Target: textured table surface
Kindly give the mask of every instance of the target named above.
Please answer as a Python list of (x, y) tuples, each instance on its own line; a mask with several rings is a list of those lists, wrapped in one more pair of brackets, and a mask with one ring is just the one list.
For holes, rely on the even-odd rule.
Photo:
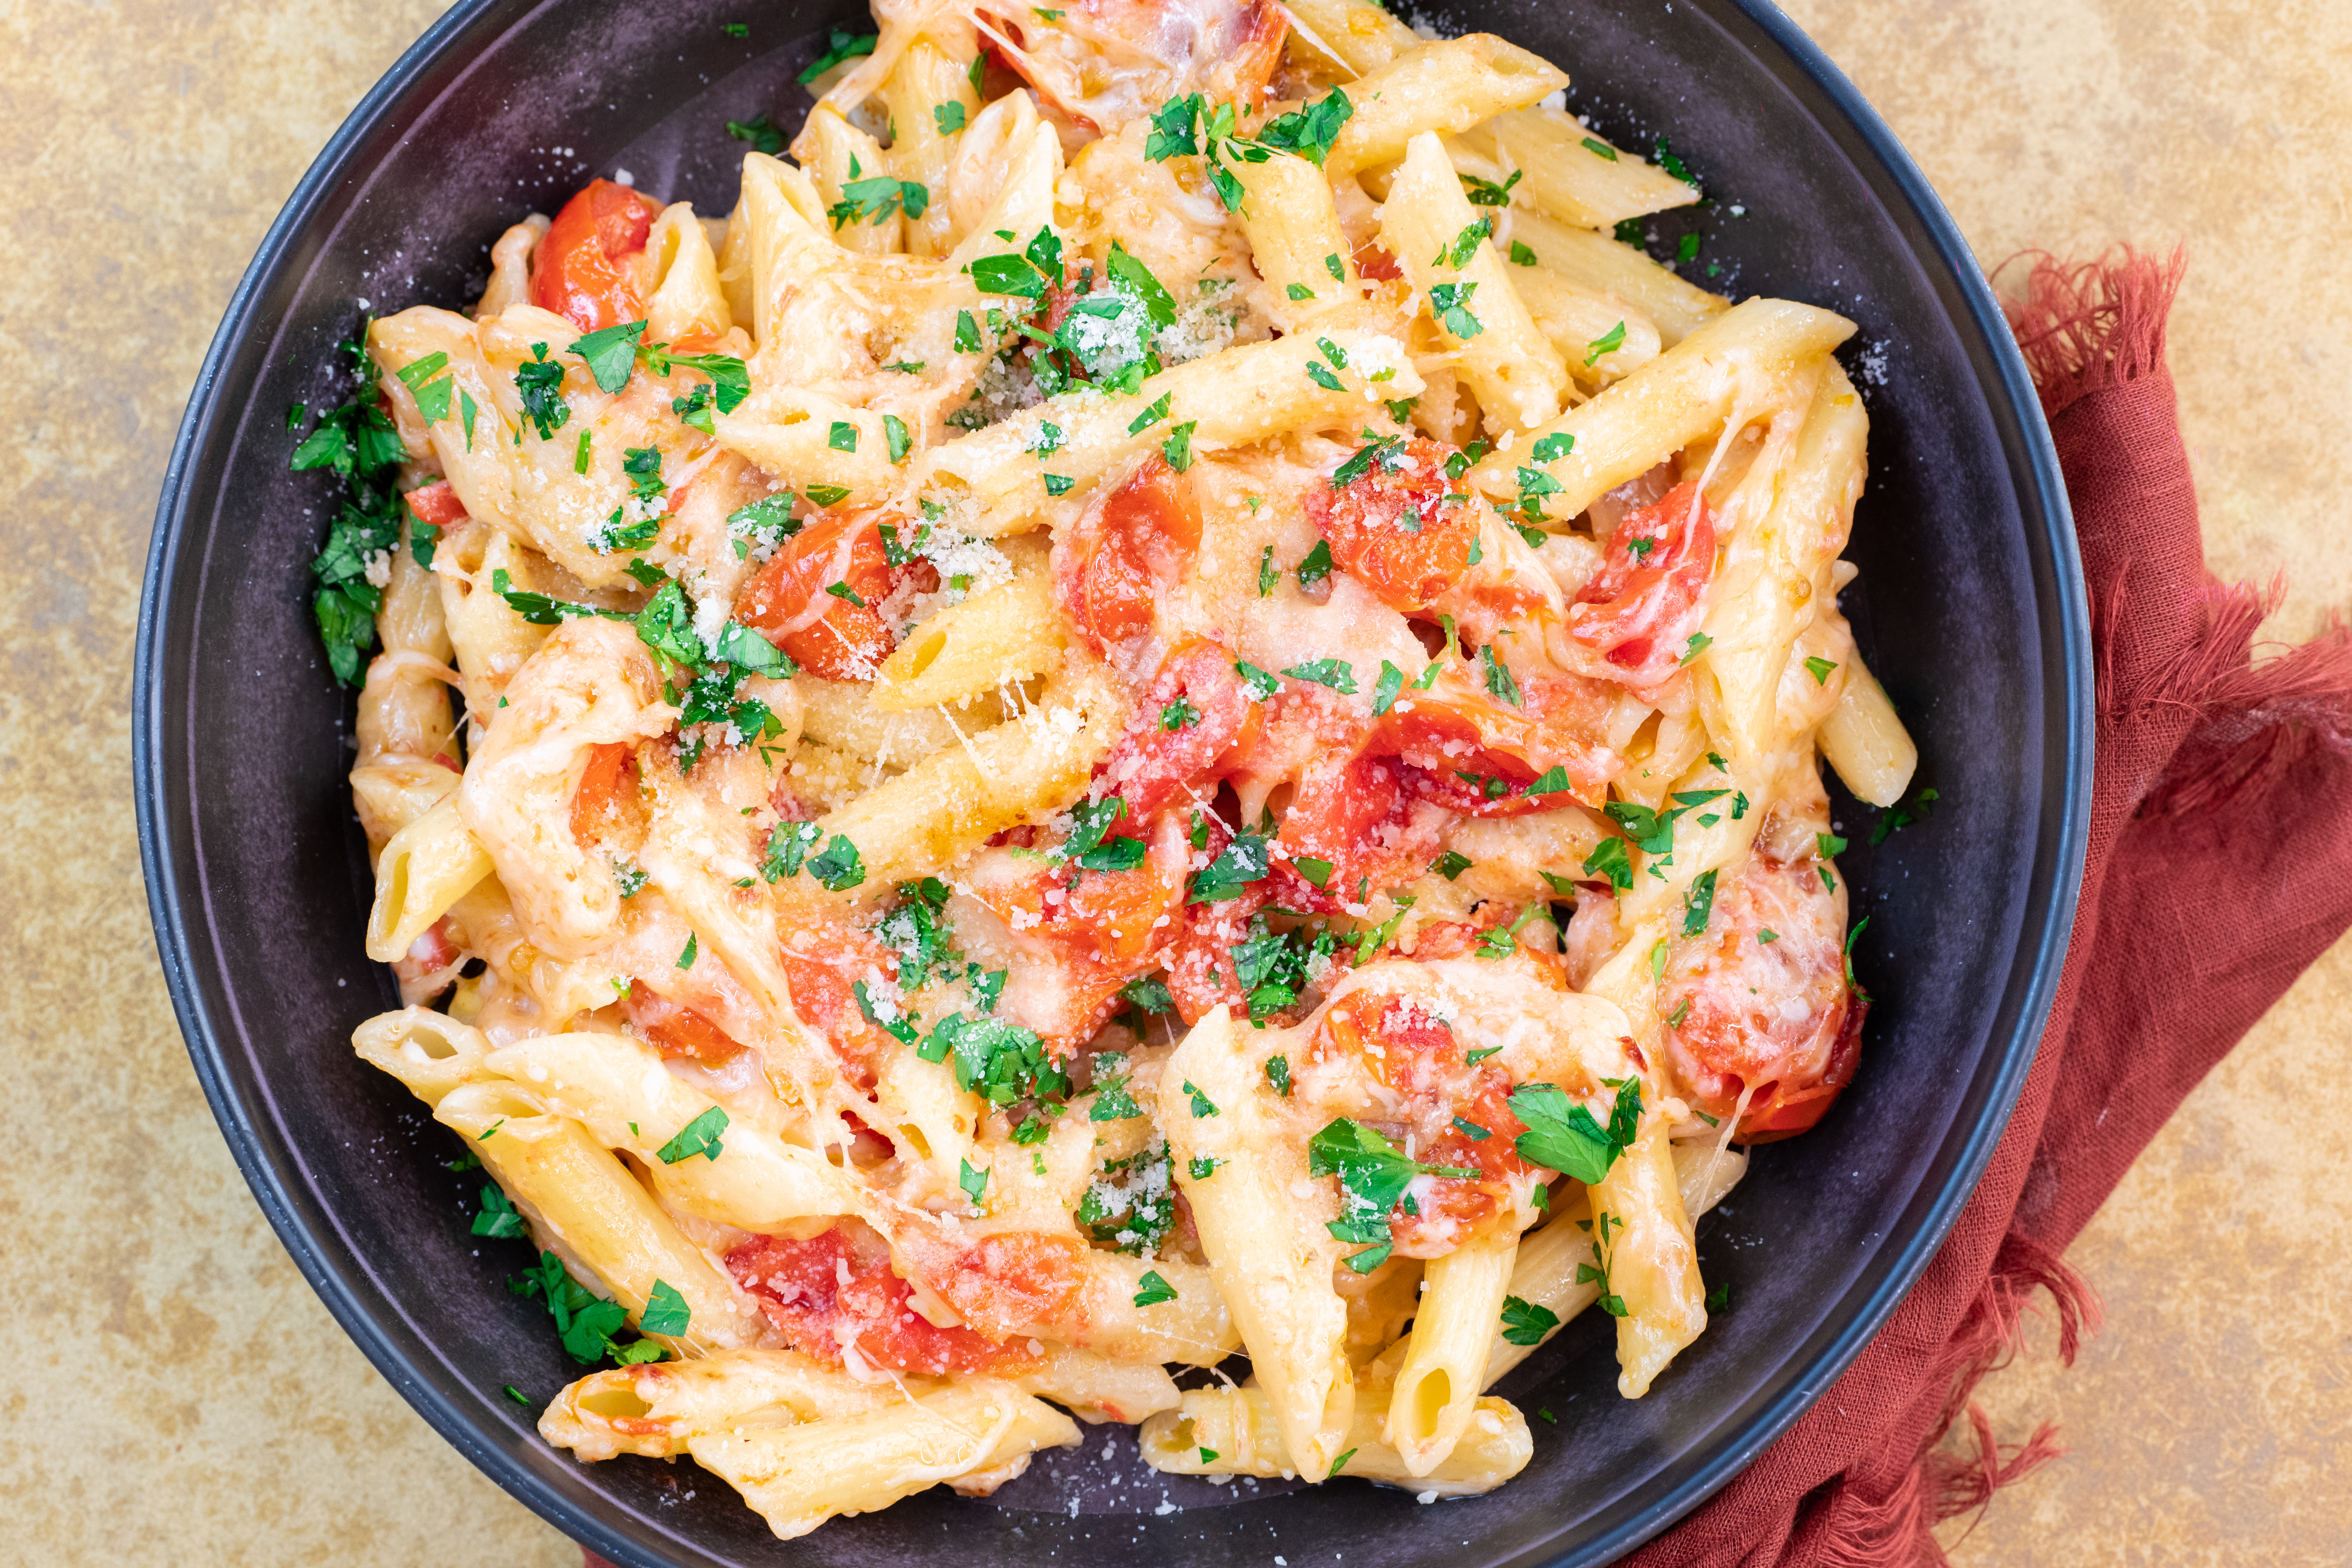
[[(128, 707), (137, 590), (161, 472), (200, 356), (251, 249), (319, 145), (440, 8), (427, 0), (0, 0), (12, 70), (0, 85), (0, 153), (17, 173), (16, 216), (0, 233), (0, 406), (20, 440), (0, 472), (0, 549), (14, 586), (0, 601), (0, 839), (9, 896), (0, 910), (0, 1059), (9, 1069), (0, 1123), (17, 1160), (0, 1177), (0, 1267), (16, 1313), (17, 1369), (0, 1397), (13, 1461), (0, 1483), (0, 1534), (18, 1560), (64, 1563), (577, 1564), (575, 1552), (437, 1439), (341, 1336), (268, 1231), (213, 1124), (172, 1021), (149, 931), (131, 820)], [(2119, 238), (2191, 247), (2171, 344), (2213, 567), (2226, 576), (2290, 576), (2275, 634), (2300, 637), (2352, 598), (2351, 454), (2336, 428), (2352, 398), (2352, 312), (2337, 278), (2352, 156), (2352, 5), (2323, 0), (1795, 0), (1790, 8), (1894, 123), (1989, 264), (2032, 245), (2069, 252)], [(2070, 1373), (2039, 1349), (1988, 1382), (1981, 1396), (2005, 1441), (2057, 1418), (2071, 1453), (1944, 1536), (1964, 1564), (2339, 1563), (2352, 1557), (2352, 1274), (2341, 1236), (2352, 1223), (2352, 1129), (2300, 1097), (2352, 1081), (2352, 944), (2338, 944), (2182, 1107), (2070, 1254), (2105, 1298), (2108, 1326)]]

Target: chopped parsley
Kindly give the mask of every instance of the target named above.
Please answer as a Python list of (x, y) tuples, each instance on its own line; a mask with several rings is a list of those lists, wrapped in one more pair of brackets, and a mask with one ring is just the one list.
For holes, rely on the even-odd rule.
[(583, 362), (600, 390), (615, 395), (625, 389), (636, 362), (638, 342), (647, 328), (647, 321), (640, 321), (604, 328), (575, 339), (568, 352)]
[(1139, 1278), (1139, 1288), (1133, 1298), (1133, 1304), (1138, 1307), (1146, 1307), (1178, 1300), (1178, 1291), (1156, 1269), (1147, 1270)]
[(1180, 474), (1188, 471), (1192, 460), (1191, 439), (1198, 421), (1187, 421), (1174, 426), (1161, 445), (1162, 456), (1173, 469)]
[(509, 1289), (518, 1295), (540, 1298), (550, 1309), (565, 1350), (577, 1363), (592, 1365), (609, 1357), (624, 1365), (660, 1360), (667, 1354), (662, 1346), (640, 1340), (625, 1345), (614, 1337), (626, 1326), (627, 1310), (619, 1301), (600, 1299), (571, 1277), (560, 1258), (551, 1251), (542, 1251), (538, 1265), (509, 1281)]
[(1565, 1092), (1550, 1083), (1526, 1083), (1511, 1091), (1507, 1103), (1529, 1131), (1514, 1140), (1515, 1152), (1531, 1163), (1564, 1173), (1590, 1184), (1601, 1181), (1637, 1135), (1642, 1108), (1640, 1079), (1631, 1076), (1620, 1080), (1602, 1080), (1617, 1089), (1607, 1126), (1601, 1125), (1585, 1105), (1571, 1100)]
[(1348, 1118), (1336, 1118), (1311, 1137), (1308, 1147), (1310, 1177), (1338, 1176), (1342, 1218), (1327, 1223), (1327, 1230), (1336, 1240), (1368, 1248), (1345, 1260), (1354, 1272), (1368, 1273), (1388, 1258), (1394, 1246), (1390, 1215), (1418, 1174), (1475, 1178), (1476, 1169), (1436, 1166), (1409, 1157), (1376, 1130)]
[(1463, 268), (1475, 255), (1478, 246), (1491, 234), (1493, 226), (1491, 217), (1481, 217), (1465, 226), (1449, 244), (1441, 247), (1432, 264), (1446, 266), (1456, 270)]
[(677, 1164), (699, 1152), (713, 1162), (724, 1152), (720, 1138), (730, 1121), (724, 1108), (714, 1105), (698, 1115), (658, 1148), (657, 1155), (666, 1164)]
[(782, 132), (772, 123), (766, 114), (762, 114), (748, 121), (726, 121), (725, 127), (730, 138), (748, 143), (756, 151), (772, 157), (781, 154), (784, 150), (785, 139)]
[(1542, 1305), (1529, 1302), (1517, 1296), (1507, 1296), (1501, 1314), (1501, 1333), (1506, 1342), (1516, 1346), (1529, 1347), (1538, 1344), (1560, 1324), (1560, 1320), (1556, 1312)]
[(1705, 931), (1711, 912), (1719, 872), (1710, 868), (1695, 880), (1688, 894), (1681, 934), (1687, 936), (1699, 935)]
[(1581, 864), (1581, 868), (1587, 875), (1606, 877), (1618, 892), (1629, 891), (1633, 884), (1633, 874), (1625, 839), (1611, 837), (1601, 839)]
[(1286, 1055), (1277, 1053), (1268, 1058), (1264, 1066), (1265, 1076), (1279, 1095), (1286, 1099), (1291, 1093), (1291, 1075)]
[(1285, 676), (1322, 685), (1344, 695), (1354, 694), (1357, 690), (1350, 663), (1338, 658), (1327, 658), (1289, 667), (1282, 672)]
[(1465, 174), (1460, 175), (1465, 196), (1470, 205), (1507, 208), (1511, 203), (1510, 192), (1521, 179), (1524, 172), (1514, 170), (1504, 182), (1496, 183)]
[(829, 28), (827, 49), (801, 72), (798, 79), (805, 85), (849, 59), (872, 54), (878, 41), (878, 35), (856, 35), (837, 25)]
[(1479, 285), (1474, 281), (1458, 284), (1443, 283), (1433, 285), (1429, 290), (1431, 310), (1446, 330), (1458, 339), (1465, 341), (1481, 334), (1485, 328), (1469, 308), (1469, 301)]
[(1815, 679), (1817, 686), (1824, 686), (1829, 675), (1838, 668), (1838, 663), (1812, 655), (1803, 660), (1803, 667)]
[[(841, 186), (843, 199), (825, 209), (835, 231), (853, 221), (878, 226), (902, 211), (909, 220), (919, 219), (928, 209), (929, 198), (928, 187), (919, 182), (901, 181), (888, 175), (851, 179)], [(857, 173), (856, 160), (852, 158), (852, 173)]]
[(1590, 368), (1599, 358), (1622, 346), (1626, 336), (1626, 323), (1621, 320), (1608, 331), (1588, 344), (1588, 352), (1583, 363)]
[(526, 1234), (525, 1222), (498, 1185), (485, 1183), (480, 1193), (481, 1208), (472, 1221), (471, 1235), (494, 1238), (520, 1237)]

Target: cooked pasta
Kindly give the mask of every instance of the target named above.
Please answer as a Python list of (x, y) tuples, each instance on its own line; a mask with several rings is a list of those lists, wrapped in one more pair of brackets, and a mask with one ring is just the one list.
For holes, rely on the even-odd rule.
[[(1863, 1024), (1822, 758), (1875, 805), (1905, 795), (1916, 753), (1837, 608), (1868, 418), (1832, 353), (1853, 323), (1798, 301), (1719, 299), (1605, 231), (1697, 196), (1678, 162), (1618, 150), (1558, 107), (1564, 72), (1493, 36), (1426, 40), (1364, 0), (1120, 0), (1062, 12), (927, 0), (836, 46), (790, 157), (748, 153), (738, 205), (722, 216), (603, 180), (498, 238), (488, 291), (467, 310), (417, 304), (366, 328), (373, 381), (297, 452), (355, 483), (317, 602), (338, 675), (362, 688), (352, 789), (376, 868), (367, 952), (394, 965), (404, 1007), (364, 1023), (353, 1044), (464, 1140), (486, 1175), (476, 1234), (530, 1244), (519, 1289), (541, 1300), (583, 1373), (545, 1405), (541, 1433), (584, 1460), (690, 1455), (788, 1538), (940, 1483), (982, 1496), (1096, 1422), (1140, 1424), (1145, 1459), (1168, 1472), (1365, 1479), (1436, 1497), (1489, 1490), (1528, 1465), (1535, 1438), (1494, 1383), (1588, 1305), (1613, 1320), (1622, 1394), (1642, 1398), (1708, 1322), (1692, 1224), (1746, 1169), (1745, 1146), (1811, 1127), (1854, 1074)], [(1247, 1378), (1181, 1394), (1170, 1373), (1241, 1355)]]

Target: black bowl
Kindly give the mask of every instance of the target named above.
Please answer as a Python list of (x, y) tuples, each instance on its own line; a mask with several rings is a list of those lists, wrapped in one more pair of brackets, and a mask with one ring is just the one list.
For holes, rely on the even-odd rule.
[[(1919, 1276), (1981, 1173), (2027, 1068), (2056, 983), (2081, 868), (2091, 754), (2087, 612), (2062, 481), (2031, 386), (1991, 296), (1951, 221), (1886, 128), (1822, 55), (1764, 0), (1503, 0), (1449, 18), (1514, 38), (1576, 73), (1575, 106), (1621, 142), (1670, 136), (1720, 205), (1653, 225), (1661, 253), (1687, 231), (1724, 269), (1717, 286), (1833, 306), (1862, 323), (1851, 358), (1873, 413), (1873, 475), (1850, 552), (1863, 574), (1845, 600), (1864, 648), (1913, 727), (1940, 798), (1931, 819), (1871, 847), (1872, 814), (1842, 799), (1864, 981), (1876, 995), (1860, 1080), (1815, 1131), (1759, 1152), (1748, 1183), (1698, 1229), (1707, 1279), (1730, 1282), (1732, 1306), (1642, 1402), (1618, 1399), (1604, 1321), (1580, 1321), (1504, 1385), (1539, 1421), (1529, 1469), (1494, 1496), (1433, 1508), (1369, 1487), (1219, 1486), (1144, 1471), (1126, 1432), (1103, 1428), (983, 1504), (934, 1490), (880, 1514), (831, 1523), (791, 1551), (806, 1563), (929, 1562), (949, 1542), (995, 1562), (1325, 1563), (1601, 1563), (1654, 1533), (1727, 1481), (1830, 1384)], [(163, 491), (139, 624), (135, 763), (143, 859), (163, 967), (197, 1070), (240, 1166), (298, 1265), (346, 1330), (411, 1404), (504, 1488), (593, 1549), (624, 1564), (713, 1564), (780, 1554), (762, 1523), (715, 1477), (634, 1458), (585, 1467), (541, 1443), (502, 1384), (544, 1400), (572, 1373), (542, 1310), (503, 1289), (527, 1252), (466, 1233), (473, 1182), (443, 1169), (455, 1148), (398, 1086), (354, 1058), (349, 1031), (395, 996), (360, 946), (371, 884), (346, 789), (352, 705), (331, 681), (309, 620), (307, 564), (324, 529), (325, 480), (288, 472), (287, 405), (340, 402), (350, 384), (330, 367), (363, 298), (380, 310), (472, 299), (503, 226), (618, 166), (652, 191), (727, 212), (742, 149), (723, 125), (765, 114), (790, 130), (810, 102), (794, 77), (850, 4), (811, 7), (800, 32), (761, 20), (740, 41), (720, 24), (779, 10), (716, 0), (476, 0), (455, 6), (371, 93), (323, 152), (269, 233), (230, 306), (192, 396)]]

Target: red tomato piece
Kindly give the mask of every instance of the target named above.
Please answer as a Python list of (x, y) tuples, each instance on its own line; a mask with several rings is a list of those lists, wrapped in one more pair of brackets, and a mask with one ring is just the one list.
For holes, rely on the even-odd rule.
[(1704, 597), (1716, 564), (1716, 531), (1711, 510), (1694, 482), (1679, 484), (1654, 504), (1626, 513), (1610, 540), (1601, 570), (1580, 591), (1567, 616), (1570, 631), (1578, 640), (1600, 652), (1629, 688), (1652, 688), (1671, 677), (1704, 616)]
[(570, 825), (574, 839), (584, 845), (594, 843), (626, 819), (635, 803), (636, 763), (633, 748), (625, 742), (592, 745), (571, 804)]
[[(933, 1288), (977, 1332), (1007, 1335), (1030, 1332), (1031, 1327), (1076, 1319), (1089, 1248), (1074, 1237), (1022, 1230), (998, 1231), (967, 1240), (940, 1238), (926, 1230), (902, 1234), (902, 1242)], [(1010, 1347), (1025, 1352), (1025, 1338)]]
[(1157, 965), (1160, 955), (1176, 938), (1190, 857), (1183, 813), (1171, 810), (1144, 825), (1123, 814), (1105, 838), (1139, 837), (1148, 847), (1144, 862), (1126, 870), (1086, 870), (1068, 865), (1034, 868), (1018, 879), (976, 878), (971, 892), (1002, 919), (1024, 953), (998, 1011), (1036, 1029), (1050, 1051), (1066, 1056), (1094, 1036), (1116, 1008), (1121, 986)]
[(1388, 280), (1402, 278), (1403, 274), (1401, 262), (1375, 239), (1368, 239), (1353, 252), (1353, 259), (1360, 277), (1369, 280)]
[(780, 963), (789, 989), (793, 1011), (805, 1026), (821, 1033), (833, 1047), (850, 1080), (864, 1089), (873, 1086), (877, 1064), (895, 1045), (888, 1034), (866, 1019), (856, 998), (855, 984), (877, 972), (887, 981), (896, 976), (897, 956), (865, 932), (803, 918), (779, 950)]
[[(1598, 738), (1606, 706), (1594, 700), (1598, 690), (1591, 682), (1532, 675), (1521, 681), (1521, 702), (1511, 706), (1474, 687), (1459, 671), (1448, 670), (1427, 693), (1408, 692), (1375, 724), (1373, 750), (1398, 755), (1409, 765), (1403, 779), (1408, 792), (1468, 816), (1502, 816), (1552, 808), (1572, 800), (1597, 805), (1618, 761)], [(1526, 788), (1558, 766), (1569, 790), (1529, 795)]]
[[(1402, 1098), (1391, 1116), (1370, 1123), (1400, 1144), (1410, 1135), (1417, 1158), (1427, 1164), (1476, 1174), (1434, 1177), (1415, 1199), (1418, 1215), (1398, 1209), (1390, 1215), (1399, 1251), (1406, 1256), (1435, 1257), (1451, 1250), (1512, 1202), (1510, 1183), (1532, 1168), (1517, 1154), (1512, 1142), (1526, 1128), (1507, 1107), (1511, 1080), (1491, 1061), (1470, 1066), (1452, 1028), (1410, 996), (1360, 990), (1327, 1010), (1308, 1049), (1318, 1058), (1340, 1054), (1359, 1058), (1373, 1076)], [(1485, 1139), (1458, 1124), (1465, 1121), (1488, 1134)]]
[(1248, 748), (1255, 729), (1256, 709), (1237, 674), (1231, 651), (1216, 642), (1196, 638), (1183, 642), (1165, 658), (1105, 763), (1101, 778), (1107, 792), (1119, 794), (1134, 815), (1146, 817), (1191, 795), (1213, 792), (1221, 762)]
[(1101, 653), (1133, 644), (1151, 629), (1156, 602), (1181, 577), (1201, 540), (1201, 520), (1188, 484), (1161, 457), (1154, 455), (1125, 483), (1098, 496), (1053, 549), (1058, 598), (1083, 635)]
[(1658, 1005), (1670, 1020), (1665, 1041), (1675, 1070), (1693, 1102), (1720, 1119), (1737, 1114), (1742, 1091), (1751, 1090), (1739, 1134), (1748, 1141), (1790, 1135), (1813, 1125), (1853, 1074), (1864, 1005), (1846, 983), (1840, 907), (1810, 858), (1781, 863), (1759, 852), (1738, 878), (1717, 886), (1706, 931), (1695, 937), (1678, 939), (1670, 952)]
[(714, 1021), (694, 1009), (661, 996), (639, 980), (633, 980), (621, 1004), (625, 1016), (638, 1034), (667, 1058), (691, 1059), (707, 1066), (719, 1066), (744, 1047)]
[(437, 481), (405, 492), (405, 501), (421, 523), (438, 529), (464, 520), (468, 515), (451, 485), (446, 481)]
[(1025, 1342), (1004, 1342), (965, 1327), (940, 1328), (912, 1308), (912, 1287), (892, 1271), (886, 1247), (867, 1234), (851, 1239), (839, 1226), (803, 1241), (757, 1235), (733, 1247), (724, 1257), (730, 1274), (758, 1300), (764, 1315), (795, 1349), (827, 1364), (842, 1365), (845, 1347), (853, 1346), (869, 1365), (931, 1375), (1018, 1371), (1036, 1363)]
[(446, 914), (417, 937), (404, 954), (393, 964), (404, 1000), (412, 1005), (439, 991), (457, 977), (452, 972), (469, 953), (459, 942), (459, 934), (451, 918)]
[[(877, 514), (818, 512), (749, 579), (738, 596), (733, 617), (761, 631), (803, 668), (823, 678), (839, 680), (872, 680), (878, 663), (890, 653), (896, 640), (877, 609), (897, 581), (885, 553)], [(856, 598), (830, 591), (839, 586)]]
[(1471, 548), (1478, 533), (1478, 511), (1465, 491), (1447, 479), (1444, 464), (1456, 449), (1426, 437), (1413, 437), (1402, 449), (1397, 468), (1384, 459), (1373, 461), (1363, 474), (1335, 489), (1328, 483), (1309, 495), (1307, 509), (1328, 542), (1335, 563), (1392, 608), (1408, 614), (1424, 609), (1453, 588), (1469, 570)]
[[(1181, 1021), (1191, 1026), (1221, 1003), (1234, 1008), (1239, 1016), (1246, 1016), (1246, 999), (1231, 955), (1234, 946), (1248, 939), (1250, 920), (1273, 900), (1276, 884), (1270, 879), (1246, 885), (1234, 899), (1187, 903), (1181, 908), (1178, 931), (1167, 959), (1167, 981)], [(1202, 851), (1214, 858), (1231, 842), (1233, 835), (1221, 817), (1203, 812), (1206, 832)]]
[[(1435, 853), (1434, 823), (1419, 823), (1403, 784), (1404, 767), (1395, 760), (1339, 751), (1318, 756), (1300, 773), (1276, 839), (1289, 859), (1276, 862), (1289, 879), (1279, 899), (1285, 905), (1329, 912), (1358, 900), (1359, 885), (1370, 891), (1411, 881)], [(1328, 863), (1329, 871), (1318, 887), (1297, 864), (1301, 857)]]
[(584, 332), (645, 318), (653, 266), (645, 254), (650, 229), (661, 206), (632, 189), (598, 178), (574, 195), (562, 209), (535, 250), (530, 293), (531, 303), (566, 317)]

